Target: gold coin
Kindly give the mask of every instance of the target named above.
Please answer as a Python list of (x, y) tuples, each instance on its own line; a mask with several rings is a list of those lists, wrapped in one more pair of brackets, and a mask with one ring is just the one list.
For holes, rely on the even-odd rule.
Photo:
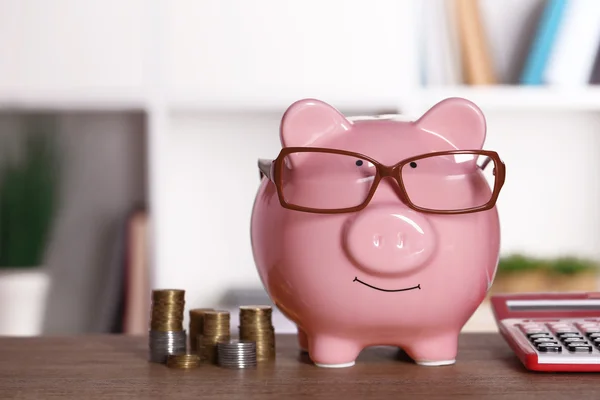
[(189, 327), (190, 347), (192, 351), (197, 351), (197, 343), (198, 345), (197, 336), (203, 332), (204, 328), (204, 313), (207, 311), (212, 311), (212, 308), (197, 308), (189, 310)]
[(206, 362), (208, 363), (215, 364), (217, 360), (217, 344), (222, 341), (226, 341), (230, 340), (230, 335), (228, 333), (223, 335), (211, 336), (198, 335), (197, 345), (198, 347), (198, 353), (200, 356), (202, 362)]
[(185, 290), (179, 289), (158, 289), (152, 291), (152, 300), (157, 302), (164, 301), (170, 302), (177, 301), (183, 301), (185, 297)]
[(266, 305), (243, 305), (239, 307), (240, 310), (245, 311), (272, 311), (272, 306)]
[(183, 331), (183, 324), (185, 304), (185, 291), (181, 289), (160, 289), (152, 291), (152, 300), (150, 316), (150, 329), (158, 331)]
[(258, 362), (266, 362), (275, 358), (275, 332), (272, 323), (272, 306), (264, 305), (244, 305), (239, 307), (239, 313), (240, 323), (238, 330), (240, 339), (252, 341), (256, 342), (256, 353)]
[(197, 368), (200, 364), (200, 357), (196, 354), (185, 353), (187, 354), (168, 355), (166, 365), (171, 368), (186, 369)]

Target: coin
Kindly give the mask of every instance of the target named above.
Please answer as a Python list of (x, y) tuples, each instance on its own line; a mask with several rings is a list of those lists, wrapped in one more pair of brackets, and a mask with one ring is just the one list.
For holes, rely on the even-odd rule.
[(257, 358), (257, 362), (263, 362), (271, 360), (275, 358), (275, 333), (272, 324), (272, 307), (267, 305), (244, 305), (239, 307), (240, 318), (239, 333), (240, 340), (251, 341), (255, 342)]
[(183, 322), (185, 303), (185, 291), (180, 289), (160, 289), (152, 291), (152, 298), (150, 324), (150, 329), (157, 331), (179, 331), (183, 330)]
[(169, 355), (166, 362), (166, 365), (171, 368), (184, 369), (190, 369), (198, 367), (200, 364), (200, 357), (196, 354), (186, 353), (182, 353), (184, 354), (179, 354)]
[(218, 361), (218, 365), (225, 368), (234, 368), (238, 369), (255, 367), (257, 364), (256, 343), (252, 341), (242, 340), (229, 340), (227, 341), (222, 341), (217, 344)]
[(152, 291), (152, 301), (154, 302), (167, 301), (165, 302), (183, 301), (185, 294), (185, 290), (179, 289), (157, 289)]
[(168, 356), (183, 353), (186, 351), (186, 331), (180, 331), (167, 332), (159, 331), (151, 331), (149, 333), (149, 351), (150, 349), (149, 361), (157, 363), (166, 363)]
[(185, 302), (185, 291), (180, 289), (161, 289), (152, 291), (149, 334), (149, 358), (151, 362), (166, 363), (168, 356), (185, 352), (187, 347), (187, 337), (186, 332), (183, 328), (183, 322)]
[(203, 333), (204, 325), (204, 313), (207, 311), (212, 311), (212, 308), (198, 308), (189, 310), (189, 335), (190, 351), (197, 351), (198, 335)]
[(203, 325), (203, 330), (201, 335), (198, 335), (197, 342), (197, 350), (203, 362), (214, 364), (217, 364), (217, 343), (220, 341), (225, 341), (230, 339), (230, 314), (228, 311), (220, 310), (210, 310), (204, 312)]

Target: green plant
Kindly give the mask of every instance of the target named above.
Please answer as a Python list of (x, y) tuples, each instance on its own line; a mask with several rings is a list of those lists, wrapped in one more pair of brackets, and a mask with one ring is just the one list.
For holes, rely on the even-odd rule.
[(561, 257), (553, 260), (552, 265), (552, 271), (555, 273), (565, 275), (573, 275), (578, 273), (597, 269), (597, 265), (594, 261), (590, 260), (573, 257)]
[(542, 265), (532, 258), (519, 254), (515, 254), (505, 257), (501, 257), (499, 262), (498, 269), (499, 273), (503, 272), (508, 273), (515, 272), (528, 271), (540, 269)]
[(16, 163), (9, 163), (0, 171), (0, 268), (29, 268), (41, 266), (54, 220), (58, 201), (58, 155), (53, 140), (52, 133), (41, 131), (39, 127), (34, 126), (33, 131), (26, 132), (23, 157)]
[(571, 256), (566, 256), (554, 258), (544, 258), (527, 256), (520, 254), (515, 254), (501, 257), (498, 266), (498, 275), (529, 271), (536, 271), (541, 270), (548, 273), (564, 275), (571, 275), (584, 272), (597, 270), (598, 263), (588, 259)]

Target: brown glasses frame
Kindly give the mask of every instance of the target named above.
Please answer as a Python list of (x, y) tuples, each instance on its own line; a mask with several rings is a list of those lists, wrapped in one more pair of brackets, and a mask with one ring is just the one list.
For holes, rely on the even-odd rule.
[[(299, 211), (323, 214), (337, 214), (361, 211), (369, 204), (377, 189), (381, 180), (387, 177), (393, 178), (399, 186), (401, 199), (409, 208), (419, 212), (434, 214), (464, 214), (488, 210), (494, 207), (498, 198), (501, 189), (505, 181), (505, 165), (496, 152), (487, 150), (456, 150), (427, 153), (405, 159), (391, 166), (387, 166), (370, 157), (360, 153), (335, 149), (311, 147), (287, 147), (282, 149), (276, 160), (259, 159), (258, 164), (261, 180), (264, 176), (276, 185), (279, 201), (284, 208)], [(281, 171), (284, 164), (285, 157), (291, 153), (314, 152), (344, 155), (370, 162), (376, 167), (376, 174), (371, 189), (363, 203), (357, 206), (337, 209), (323, 209), (303, 207), (288, 203), (283, 196)], [(418, 160), (434, 156), (453, 155), (459, 154), (475, 154), (487, 157), (484, 163), (477, 166), (483, 171), (492, 159), (495, 167), (493, 172), (496, 178), (491, 198), (489, 202), (481, 206), (458, 210), (436, 210), (419, 207), (411, 202), (402, 179), (400, 171), (405, 165)]]

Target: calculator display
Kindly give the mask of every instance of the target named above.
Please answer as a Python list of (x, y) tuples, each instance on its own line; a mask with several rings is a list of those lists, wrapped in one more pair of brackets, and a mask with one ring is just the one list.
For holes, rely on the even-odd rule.
[(600, 300), (596, 299), (571, 299), (569, 300), (509, 300), (505, 303), (509, 309), (513, 311), (563, 311), (600, 310)]

